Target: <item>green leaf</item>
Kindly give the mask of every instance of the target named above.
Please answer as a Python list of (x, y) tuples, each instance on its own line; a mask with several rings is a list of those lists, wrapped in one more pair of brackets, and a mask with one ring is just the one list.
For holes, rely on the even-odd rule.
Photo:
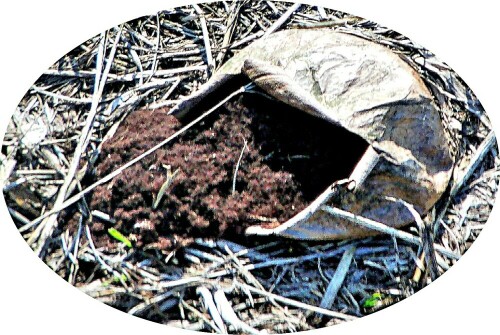
[(132, 248), (132, 244), (131, 241), (122, 234), (117, 230), (113, 228), (110, 228), (109, 227), (108, 232), (112, 237), (121, 242), (125, 244), (127, 247)]
[(127, 282), (128, 279), (126, 275), (125, 274), (121, 274), (120, 276), (115, 275), (113, 278), (113, 282), (116, 283), (123, 282)]
[(381, 293), (375, 292), (377, 293), (375, 293), (363, 303), (363, 307), (367, 308), (371, 308), (376, 306), (378, 302), (380, 302), (381, 301), (383, 297)]
[(103, 281), (101, 285), (103, 286), (101, 287), (108, 287), (113, 283), (127, 282), (128, 281), (128, 277), (124, 274), (119, 275), (121, 276), (115, 275), (114, 274), (113, 278)]

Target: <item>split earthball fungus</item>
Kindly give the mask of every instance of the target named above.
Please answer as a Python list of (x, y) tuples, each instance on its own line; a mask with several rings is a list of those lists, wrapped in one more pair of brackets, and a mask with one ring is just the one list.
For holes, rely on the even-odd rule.
[[(447, 188), (454, 162), (448, 143), (447, 135), (432, 95), (415, 70), (391, 50), (375, 43), (355, 36), (323, 29), (285, 30), (261, 38), (239, 52), (218, 70), (206, 84), (170, 112), (181, 120), (189, 119), (209, 97), (237, 82), (252, 82), (266, 94), (281, 102), (331, 123), (366, 141), (366, 150), (347, 180), (335, 182), (306, 208), (287, 221), (272, 230), (256, 225), (245, 230), (248, 235), (277, 235), (299, 239), (322, 240), (370, 236), (377, 232), (358, 225), (351, 220), (333, 215), (325, 210), (325, 205), (394, 227), (400, 227), (415, 221), (414, 216), (409, 208), (413, 207), (419, 215), (426, 215)], [(346, 143), (324, 143), (331, 146), (350, 145)]]

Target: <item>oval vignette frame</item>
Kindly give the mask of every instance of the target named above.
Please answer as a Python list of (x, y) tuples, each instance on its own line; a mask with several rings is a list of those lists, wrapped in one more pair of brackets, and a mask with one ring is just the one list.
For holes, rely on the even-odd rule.
[[(338, 7), (340, 8), (337, 9), (352, 13), (356, 13), (356, 14), (364, 17), (368, 17), (373, 18), (369, 15), (363, 15), (363, 13), (354, 9), (342, 8)], [(488, 105), (485, 103), (487, 102), (486, 97), (482, 98), (481, 93), (481, 89), (478, 88), (479, 85), (472, 85), (473, 88), (479, 92), (479, 94), (478, 94), (486, 108), (488, 111)], [(383, 314), (387, 314), (387, 313), (391, 314), (393, 311), (393, 309), (397, 309), (399, 307), (392, 307), (392, 308), (386, 311), (377, 313), (377, 318)], [(405, 302), (398, 304), (398, 306), (407, 305), (405, 304), (410, 303), (417, 298), (413, 297), (411, 299), (405, 300)], [(432, 289), (430, 288), (426, 288), (422, 293), (421, 291), (418, 296), (424, 296), (427, 294), (423, 293)], [(344, 326), (334, 328), (339, 330), (342, 328), (346, 329), (351, 327), (351, 325), (345, 325)], [(397, 31), (402, 31), (397, 29), (398, 25), (387, 24), (387, 26), (394, 27)], [(428, 48), (432, 51), (436, 51), (438, 55), (438, 56), (441, 54), (436, 50), (438, 49), (430, 47)], [(363, 318), (362, 320), (358, 320), (355, 324), (351, 324), (354, 328), (354, 325), (359, 323), (368, 318)], [(461, 263), (465, 262), (463, 259), (462, 261), (458, 263), (459, 264), (453, 266), (453, 268), (457, 267), (461, 267), (460, 266)], [(439, 280), (430, 287), (437, 286), (438, 286), (439, 281), (440, 282), (444, 280)], [(481, 234), (481, 236), (480, 240), (486, 240), (486, 238), (482, 235), (488, 235), (486, 234)], [(447, 60), (452, 60), (451, 58), (447, 57), (439, 57), (441, 58)], [(382, 20), (375, 20), (376, 22), (383, 23), (387, 23)], [(449, 277), (458, 276), (458, 274), (454, 274), (456, 275), (448, 275), (444, 278)], [(487, 225), (486, 227), (487, 231), (492, 230), (487, 227), (492, 225)], [(121, 318), (122, 317), (118, 315), (117, 319), (120, 320)], [(49, 281), (56, 281), (51, 278), (50, 277)], [(457, 71), (457, 73), (462, 74), (462, 71)], [(121, 323), (121, 321), (117, 321), (117, 325)], [(326, 329), (322, 329), (322, 331), (329, 331)], [(11, 239), (16, 240), (16, 236)], [(425, 42), (424, 38), (421, 42)], [(423, 44), (427, 47), (429, 45), (425, 44)], [(57, 57), (59, 55), (63, 53), (61, 53), (55, 56)], [(29, 256), (28, 259), (32, 258), (33, 257)], [(495, 121), (493, 118), (492, 117), (492, 121)], [(52, 59), (55, 59), (55, 57), (52, 57)], [(467, 80), (467, 76), (463, 76), (466, 78)], [(24, 85), (25, 88), (28, 85)], [(2, 246), (6, 246), (3, 243)], [(477, 247), (472, 248), (475, 249), (479, 247)], [(107, 306), (106, 309), (110, 309)], [(374, 319), (371, 316), (370, 319)], [(469, 257), (468, 256), (464, 258), (464, 259)], [(453, 270), (452, 272), (457, 272)], [(76, 294), (74, 295), (78, 294), (80, 293), (74, 293)], [(114, 322), (112, 324), (116, 325)], [(69, 50), (68, 48), (65, 50)], [(22, 90), (19, 92), (23, 92)], [(491, 115), (489, 115), (490, 117), (491, 119)], [(472, 253), (471, 251), (471, 255), (472, 257)], [(481, 244), (482, 242), (478, 243)], [(407, 35), (410, 36), (410, 34)], [(9, 244), (6, 245), (9, 246)], [(495, 122), (493, 123), (496, 124)], [(145, 326), (148, 327), (150, 326)]]

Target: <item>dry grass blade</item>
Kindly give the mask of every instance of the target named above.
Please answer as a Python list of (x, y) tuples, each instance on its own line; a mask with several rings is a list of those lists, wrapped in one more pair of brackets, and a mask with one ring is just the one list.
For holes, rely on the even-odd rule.
[(248, 325), (239, 319), (230, 304), (226, 297), (224, 292), (222, 289), (218, 289), (213, 295), (217, 308), (225, 322), (226, 322), (234, 327), (236, 331), (240, 331), (246, 334), (250, 334), (254, 335), (263, 334), (260, 331)]
[(331, 309), (334, 301), (341, 287), (351, 265), (356, 248), (355, 247), (351, 247), (345, 251), (337, 268), (326, 290), (320, 305), (320, 308)]
[(489, 151), (491, 150), (496, 142), (496, 136), (492, 130), (477, 149), (474, 155), (471, 159), (471, 161), (467, 168), (462, 174), (458, 181), (454, 184), (450, 193), (451, 198), (457, 194), (457, 193), (464, 185), (468, 180)]
[(167, 176), (166, 180), (162, 185), (159, 190), (152, 207), (154, 209), (156, 209), (160, 203), (165, 193), (172, 184), (176, 176), (180, 170), (176, 169), (172, 174), (170, 166), (167, 166)]
[(134, 315), (138, 315), (142, 313), (147, 309), (154, 305), (159, 303), (164, 300), (172, 296), (173, 292), (169, 291), (156, 296), (155, 297), (137, 305), (128, 311), (128, 313)]
[(297, 307), (304, 310), (313, 312), (339, 319), (344, 320), (352, 320), (356, 319), (356, 317), (337, 312), (331, 311), (323, 308), (310, 305), (297, 301), (280, 296), (279, 295), (263, 291), (242, 283), (237, 282), (236, 286), (249, 291), (275, 300), (291, 306)]
[(222, 320), (222, 318), (218, 311), (217, 306), (216, 306), (212, 295), (210, 291), (204, 286), (199, 286), (196, 291), (202, 297), (204, 304), (206, 308), (209, 312), (214, 322), (217, 327), (217, 333), (227, 334), (226, 326)]
[[(424, 221), (414, 207), (414, 206), (400, 199), (391, 198), (393, 199), (389, 199), (403, 204), (407, 208), (414, 218), (418, 228), (423, 243), (423, 247), (422, 254), (420, 259), (425, 259), (427, 266), (429, 270), (432, 282), (438, 277), (438, 272), (437, 268), (435, 252), (434, 247), (434, 242), (431, 217), (430, 213), (425, 219), (425, 223)], [(418, 278), (419, 274), (415, 274), (413, 278), (414, 280)], [(422, 269), (419, 267), (416, 268), (420, 271)]]
[[(358, 216), (346, 211), (336, 208), (329, 206), (324, 205), (320, 208), (334, 217), (345, 219), (369, 229), (375, 230), (388, 235), (396, 237), (404, 241), (418, 246), (422, 246), (422, 240), (419, 238), (410, 234), (387, 226), (379, 222), (374, 221), (369, 219)], [(440, 252), (444, 255), (453, 259), (457, 260), (461, 257), (453, 253), (439, 245), (435, 245), (435, 249)]]
[(489, 131), (487, 136), (482, 142), (470, 159), (470, 161), (466, 168), (457, 179), (452, 186), (451, 190), (443, 210), (440, 212), (435, 221), (433, 229), (433, 232), (435, 235), (443, 219), (446, 214), (446, 210), (448, 209), (459, 192), (464, 186), (467, 180), (469, 180), (472, 175), (479, 165), (483, 160), (488, 152), (490, 152), (496, 143), (496, 137), (493, 131)]
[(68, 103), (77, 104), (87, 105), (92, 103), (93, 99), (87, 98), (74, 98), (50, 92), (46, 90), (39, 88), (35, 86), (31, 86), (33, 87), (31, 88), (34, 92), (42, 94), (52, 98), (57, 99), (64, 101)]
[[(101, 98), (110, 68), (114, 58), (118, 42), (121, 36), (121, 28), (115, 39), (112, 50), (107, 61), (107, 65), (101, 75), (101, 67), (103, 63), (104, 45), (105, 35), (101, 34), (101, 41), (97, 55), (97, 65), (96, 74), (94, 82), (94, 94), (91, 107), (78, 145), (75, 151), (72, 159), (70, 168), (65, 178), (64, 184), (61, 187), (54, 205), (56, 207), (60, 206), (64, 201), (69, 191), (70, 193), (70, 187), (77, 172), (81, 157), (88, 145), (90, 140), (90, 135), (96, 114), (99, 101)], [(28, 242), (30, 244), (37, 241), (38, 246), (35, 252), (40, 256), (46, 246), (45, 243), (54, 230), (57, 223), (57, 212), (53, 215), (48, 217), (39, 226)]]
[(292, 5), (279, 19), (273, 23), (273, 25), (268, 28), (264, 34), (264, 36), (266, 36), (274, 32), (278, 29), (289, 19), (292, 14), (299, 10), (302, 5), (299, 3), (295, 3), (297, 4)]
[(241, 151), (241, 153), (238, 159), (234, 172), (232, 186), (232, 194), (234, 194), (236, 190), (236, 181), (239, 168), (239, 167), (245, 151), (247, 148), (247, 141), (244, 139), (243, 138), (244, 144), (244, 145)]
[[(258, 289), (264, 290), (263, 285), (256, 279), (254, 275), (251, 274), (249, 269), (247, 269), (231, 250), (226, 245), (225, 250), (228, 254), (231, 259), (235, 264), (238, 272), (247, 282), (251, 284)], [(289, 318), (290, 314), (279, 305), (270, 297), (270, 302), (281, 312), (283, 317)], [(253, 299), (250, 294), (248, 294), (252, 305), (253, 305)]]
[(237, 18), (241, 9), (243, 5), (243, 2), (239, 1), (233, 3), (231, 7), (229, 15), (227, 18), (226, 23), (227, 29), (224, 35), (224, 37), (220, 47), (222, 50), (217, 57), (217, 63), (220, 64), (225, 59), (228, 49), (228, 47), (232, 39), (237, 22)]
[(205, 52), (209, 71), (209, 75), (210, 77), (211, 73), (215, 67), (215, 63), (212, 54), (212, 50), (210, 42), (209, 31), (208, 33), (207, 23), (203, 12), (199, 6), (193, 3), (193, 7), (198, 15), (200, 21), (203, 37), (205, 48)]

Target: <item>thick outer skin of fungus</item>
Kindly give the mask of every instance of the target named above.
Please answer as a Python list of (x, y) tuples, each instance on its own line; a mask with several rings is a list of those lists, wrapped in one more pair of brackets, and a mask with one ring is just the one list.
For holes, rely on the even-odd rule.
[[(400, 199), (412, 204), (420, 215), (425, 214), (440, 197), (447, 187), (454, 163), (440, 116), (431, 94), (416, 72), (397, 55), (385, 47), (355, 36), (335, 32), (329, 29), (284, 30), (257, 41), (239, 52), (221, 68), (203, 88), (177, 107), (178, 116), (182, 117), (195, 105), (229, 79), (242, 73), (273, 97), (304, 111), (341, 126), (365, 139), (382, 157), (355, 194), (345, 194), (331, 201), (331, 205), (394, 227), (399, 227), (414, 221), (413, 217), (403, 204), (395, 202), (387, 198)], [(280, 235), (303, 239), (335, 239), (366, 236), (375, 233), (332, 217), (320, 211), (310, 217), (285, 230), (279, 230)]]

